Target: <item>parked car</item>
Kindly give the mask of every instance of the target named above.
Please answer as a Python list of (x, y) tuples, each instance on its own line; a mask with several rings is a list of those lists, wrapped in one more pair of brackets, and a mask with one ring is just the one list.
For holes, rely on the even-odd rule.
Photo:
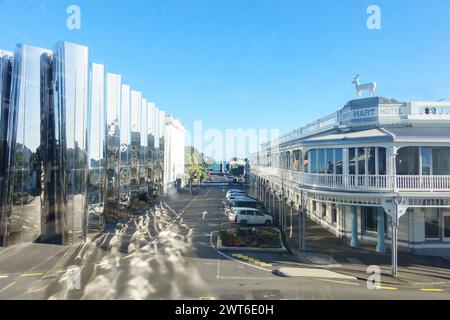
[(244, 208), (233, 208), (229, 215), (229, 220), (236, 223), (240, 223), (245, 222), (250, 225), (264, 225), (269, 226), (273, 224), (273, 218), (269, 215), (264, 213), (257, 209), (253, 208), (248, 208), (242, 207)]
[(231, 189), (230, 191), (229, 189), (226, 195), (227, 197), (231, 195), (232, 194), (245, 194), (246, 192), (242, 190), (238, 189)]
[(257, 209), (264, 212), (266, 211), (264, 205), (258, 201), (253, 199), (236, 199), (234, 200), (230, 200), (226, 203), (225, 208), (225, 212), (228, 214), (232, 209), (233, 208), (241, 208), (243, 207), (248, 208), (252, 208)]

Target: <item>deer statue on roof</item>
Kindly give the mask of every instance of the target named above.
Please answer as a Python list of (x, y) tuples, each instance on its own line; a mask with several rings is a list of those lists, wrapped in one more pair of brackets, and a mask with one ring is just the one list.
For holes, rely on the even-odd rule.
[(375, 95), (377, 84), (374, 82), (372, 82), (364, 84), (360, 84), (360, 76), (361, 75), (357, 74), (352, 82), (352, 84), (355, 84), (355, 87), (357, 92), (357, 96), (360, 97), (364, 91), (366, 91), (371, 95)]

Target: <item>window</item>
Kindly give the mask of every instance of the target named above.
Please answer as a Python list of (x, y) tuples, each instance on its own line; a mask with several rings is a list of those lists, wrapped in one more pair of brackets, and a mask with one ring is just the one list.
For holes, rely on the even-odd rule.
[(317, 150), (311, 150), (310, 153), (310, 173), (315, 174), (319, 173), (318, 172), (317, 163)]
[(425, 239), (428, 240), (436, 240), (440, 239), (439, 215), (439, 212), (437, 208), (434, 208), (430, 209), (426, 209), (425, 216)]
[(337, 210), (336, 206), (333, 206), (332, 211), (332, 222), (333, 224), (337, 224)]
[(303, 168), (305, 173), (310, 173), (309, 168), (310, 170), (309, 161), (309, 152), (306, 152), (305, 154), (303, 166), (305, 167)]
[(301, 171), (301, 151), (295, 151), (293, 152), (294, 162), (294, 170), (297, 171)]
[(327, 149), (326, 152), (327, 170), (327, 174), (334, 174), (334, 154), (334, 149)]
[(342, 175), (343, 173), (343, 156), (342, 149), (335, 149), (335, 162), (336, 172), (334, 172), (338, 175)]
[(398, 175), (419, 175), (419, 147), (406, 147), (400, 149), (396, 158), (396, 169)]
[(325, 218), (327, 217), (327, 208), (326, 204), (322, 204), (322, 217)]
[(377, 227), (377, 212), (376, 208), (372, 207), (363, 207), (364, 221), (364, 227), (365, 231), (369, 231), (376, 232), (378, 228)]
[(365, 148), (358, 148), (358, 174), (361, 175), (365, 175), (366, 173), (365, 162), (366, 164), (366, 157)]
[(316, 212), (317, 208), (317, 205), (315, 200), (314, 202), (313, 200), (312, 205), (313, 209), (312, 207), (313, 212)]
[(449, 237), (450, 239), (450, 211), (448, 211), (444, 213), (444, 218), (443, 216), (444, 224), (443, 222), (444, 228), (444, 238), (448, 239)]
[(431, 148), (423, 147), (421, 149), (420, 147), (421, 157), (421, 165), (422, 175), (431, 175)]
[(369, 149), (368, 147), (368, 152), (367, 156), (368, 162), (368, 175), (375, 175), (376, 173), (376, 157), (375, 159), (376, 148), (372, 147), (370, 147)]
[(318, 173), (321, 174), (325, 174), (326, 172), (326, 166), (325, 151), (327, 151), (323, 149), (319, 149), (318, 152)]
[(381, 175), (386, 175), (387, 172), (386, 167), (386, 148), (378, 148), (378, 174)]
[(442, 147), (444, 148), (433, 148), (432, 150), (433, 166), (433, 174), (436, 175), (450, 175), (450, 148), (446, 148)]
[(349, 151), (349, 174), (351, 175), (355, 175), (356, 173), (356, 149), (354, 148), (350, 148)]

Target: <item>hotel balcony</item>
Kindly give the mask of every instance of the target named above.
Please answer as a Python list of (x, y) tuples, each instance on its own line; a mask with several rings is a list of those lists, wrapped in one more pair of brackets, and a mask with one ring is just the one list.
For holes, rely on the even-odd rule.
[(272, 167), (257, 166), (252, 168), (252, 173), (258, 176), (268, 178), (276, 178), (291, 182), (305, 187), (327, 189), (327, 190), (377, 192), (427, 192), (450, 191), (450, 176), (429, 176), (399, 175), (395, 176), (389, 175), (347, 175), (325, 174), (314, 174), (304, 173), (292, 170), (281, 169)]

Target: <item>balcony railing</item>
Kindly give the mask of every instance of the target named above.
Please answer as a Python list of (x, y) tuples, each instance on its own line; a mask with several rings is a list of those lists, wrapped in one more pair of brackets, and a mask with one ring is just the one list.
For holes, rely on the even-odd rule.
[(450, 176), (399, 176), (377, 175), (344, 175), (322, 174), (314, 174), (302, 173), (297, 171), (268, 167), (260, 167), (252, 167), (252, 172), (259, 176), (266, 177), (275, 177), (309, 187), (322, 188), (336, 190), (361, 191), (379, 192), (382, 191), (406, 191), (410, 192), (450, 191)]

